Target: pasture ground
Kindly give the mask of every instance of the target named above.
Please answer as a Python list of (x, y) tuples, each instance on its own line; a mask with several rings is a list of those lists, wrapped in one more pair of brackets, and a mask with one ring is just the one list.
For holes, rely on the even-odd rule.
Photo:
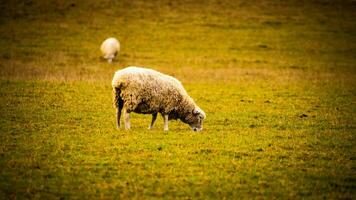
[[(22, 1), (0, 1), (0, 199), (23, 199), (118, 198), (149, 199), (153, 198), (214, 199), (250, 199), (254, 198), (271, 199), (354, 199), (356, 188), (356, 142), (355, 138), (356, 110), (356, 24), (356, 1), (318, 1), (281, 1), (277, 0), (257, 1), (199, 0), (159, 1), (129, 0), (118, 1), (100, 0), (47, 1), (43, 0)], [(131, 131), (117, 130), (115, 126), (115, 111), (112, 105), (111, 78), (116, 70), (130, 65), (146, 66), (174, 76), (182, 82), (188, 92), (207, 115), (203, 132), (192, 132), (187, 125), (177, 121), (170, 121), (170, 132), (163, 132), (163, 119), (159, 117), (153, 131), (147, 129), (151, 116), (133, 114)], [(117, 61), (111, 65), (100, 59), (99, 45), (104, 39), (115, 35), (121, 42), (122, 48)]]

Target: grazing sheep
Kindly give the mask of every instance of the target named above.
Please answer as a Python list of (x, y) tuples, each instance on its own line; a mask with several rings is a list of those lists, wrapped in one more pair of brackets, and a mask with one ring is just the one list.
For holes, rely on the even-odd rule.
[(117, 127), (120, 128), (120, 122), (121, 110), (124, 109), (124, 115), (125, 129), (130, 129), (130, 113), (132, 112), (144, 114), (152, 114), (152, 120), (149, 129), (152, 129), (154, 123), (157, 117), (157, 113), (160, 113), (164, 119), (164, 130), (168, 132), (168, 120), (173, 119), (179, 119), (183, 122), (188, 124), (195, 131), (201, 131), (203, 122), (206, 117), (204, 111), (199, 108), (185, 90), (180, 82), (174, 78), (151, 69), (137, 67), (131, 66), (117, 71), (114, 76), (112, 82), (114, 97), (114, 103), (117, 110)]
[(104, 58), (108, 60), (108, 61), (110, 64), (120, 50), (120, 45), (119, 41), (115, 38), (108, 38), (102, 43), (101, 48), (100, 48)]

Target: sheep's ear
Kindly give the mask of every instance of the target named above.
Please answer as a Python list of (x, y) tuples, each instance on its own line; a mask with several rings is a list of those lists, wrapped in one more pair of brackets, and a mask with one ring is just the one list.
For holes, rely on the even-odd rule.
[(193, 114), (196, 115), (200, 115), (201, 118), (205, 119), (206, 117), (205, 112), (199, 108), (195, 108), (193, 111)]
[(198, 109), (194, 109), (193, 112), (194, 115), (196, 115), (200, 114), (200, 111)]

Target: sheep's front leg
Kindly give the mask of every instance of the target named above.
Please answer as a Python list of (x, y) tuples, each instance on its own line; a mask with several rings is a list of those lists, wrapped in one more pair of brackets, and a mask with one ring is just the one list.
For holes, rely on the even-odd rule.
[(153, 113), (155, 114), (152, 114), (152, 120), (150, 126), (149, 125), (148, 129), (152, 129), (157, 117), (157, 113)]
[(168, 114), (165, 114), (164, 117), (164, 131), (168, 131)]
[(128, 110), (126, 108), (124, 111), (124, 115), (125, 129), (128, 130), (130, 129), (130, 113), (126, 111)]

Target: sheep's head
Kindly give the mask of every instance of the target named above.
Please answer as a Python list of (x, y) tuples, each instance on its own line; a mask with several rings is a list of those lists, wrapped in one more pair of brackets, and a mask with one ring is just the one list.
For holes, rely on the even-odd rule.
[(203, 128), (203, 122), (206, 117), (206, 116), (203, 110), (202, 110), (198, 107), (197, 107), (187, 115), (185, 120), (189, 125), (193, 131), (201, 131)]

